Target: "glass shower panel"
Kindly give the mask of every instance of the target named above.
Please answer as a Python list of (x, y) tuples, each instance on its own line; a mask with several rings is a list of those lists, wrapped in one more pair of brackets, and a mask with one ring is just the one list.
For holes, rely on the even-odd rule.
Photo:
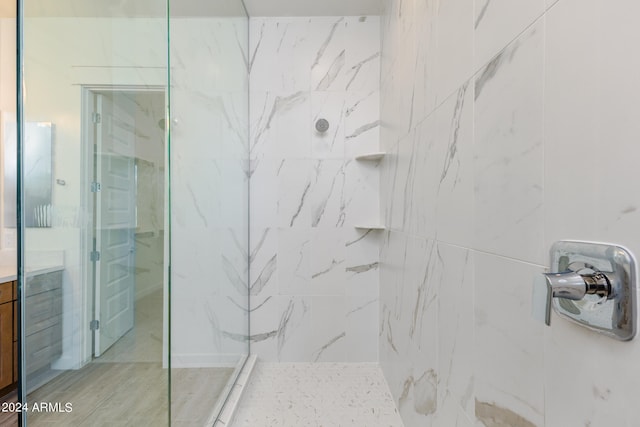
[[(19, 208), (18, 236), (23, 256), (18, 259), (21, 314), (21, 395), (29, 410), (22, 414), (28, 425), (169, 425), (168, 244), (168, 166), (169, 154), (167, 117), (168, 83), (168, 33), (166, 0), (139, 2), (88, 2), (23, 0), (22, 50), (23, 106), (21, 149), (21, 183), (23, 195)], [(16, 123), (4, 123), (7, 130)]]
[[(16, 2), (11, 0), (0, 0), (0, 204), (0, 370), (0, 403), (8, 405), (16, 403), (18, 395), (17, 390), (17, 335), (12, 327), (17, 305), (13, 291), (15, 286), (16, 272), (16, 160), (15, 150), (17, 135), (16, 131)], [(6, 412), (0, 414), (0, 426), (17, 425), (17, 413)]]
[(172, 2), (170, 14), (171, 113), (172, 167), (171, 181), (172, 195), (172, 241), (171, 348), (172, 420), (179, 423), (196, 416), (200, 425), (212, 425), (216, 418), (248, 355), (248, 157), (248, 19), (241, 0), (226, 1), (219, 0), (208, 2)]

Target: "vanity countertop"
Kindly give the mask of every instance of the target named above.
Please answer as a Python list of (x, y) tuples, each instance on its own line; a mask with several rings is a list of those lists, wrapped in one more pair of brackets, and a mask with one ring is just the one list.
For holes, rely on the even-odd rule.
[[(65, 266), (61, 265), (46, 265), (42, 266), (34, 266), (27, 269), (27, 276), (34, 275), (43, 274), (51, 272), (63, 270)], [(0, 283), (3, 283), (15, 280), (17, 280), (17, 272), (15, 266), (0, 266)]]

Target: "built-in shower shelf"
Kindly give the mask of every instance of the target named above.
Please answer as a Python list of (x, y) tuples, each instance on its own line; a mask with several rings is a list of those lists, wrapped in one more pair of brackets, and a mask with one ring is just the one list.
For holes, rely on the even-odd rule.
[(383, 225), (375, 224), (366, 224), (364, 225), (356, 225), (355, 227), (356, 229), (365, 230), (384, 230), (387, 228)]
[(368, 153), (356, 156), (355, 159), (361, 161), (378, 161), (382, 159), (385, 155), (387, 153), (383, 152), (371, 152), (373, 153)]

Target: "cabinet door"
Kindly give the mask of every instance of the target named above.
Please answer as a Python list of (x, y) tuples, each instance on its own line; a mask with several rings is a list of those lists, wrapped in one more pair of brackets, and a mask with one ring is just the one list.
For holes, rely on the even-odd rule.
[(7, 302), (9, 303), (0, 304), (0, 388), (3, 388), (13, 383), (13, 354), (14, 350), (13, 337), (13, 302)]
[[(18, 338), (17, 329), (18, 322), (17, 313), (17, 301), (13, 301), (13, 381), (14, 383), (18, 381), (18, 353), (17, 342)], [(16, 295), (14, 292), (14, 296)]]

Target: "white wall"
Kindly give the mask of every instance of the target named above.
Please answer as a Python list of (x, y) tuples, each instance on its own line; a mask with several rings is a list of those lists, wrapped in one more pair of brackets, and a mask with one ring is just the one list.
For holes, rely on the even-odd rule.
[[(406, 426), (443, 426), (506, 425), (554, 427), (636, 425), (639, 413), (635, 399), (639, 367), (640, 341), (620, 342), (599, 335), (554, 316), (550, 329), (534, 321), (530, 316), (532, 280), (548, 266), (548, 250), (554, 241), (566, 238), (620, 243), (640, 255), (637, 150), (640, 85), (637, 78), (640, 60), (629, 48), (640, 43), (640, 30), (635, 20), (640, 8), (634, 1), (569, 0), (501, 1), (388, 0), (383, 20), (382, 33), (381, 145), (391, 153), (382, 164), (382, 201), (387, 227), (381, 258), (380, 360)], [(606, 360), (607, 370), (594, 369), (594, 360)]]
[(16, 41), (16, 18), (0, 18), (0, 110), (3, 113), (9, 113), (15, 115), (16, 107), (16, 66), (16, 59), (15, 55)]
[[(0, 139), (0, 147), (4, 147), (5, 134), (3, 126), (5, 122), (15, 122), (16, 118), (16, 19), (2, 17), (0, 21)], [(16, 259), (15, 253), (16, 243), (16, 228), (5, 228), (4, 209), (5, 198), (4, 193), (4, 188), (12, 183), (5, 183), (2, 177), (0, 185), (0, 224), (1, 231), (0, 238), (0, 263), (7, 265), (15, 265)], [(11, 159), (6, 159), (3, 148), (2, 164)], [(13, 202), (12, 211), (15, 211), (15, 202)], [(4, 166), (0, 166), (0, 171), (4, 170)], [(0, 175), (4, 178), (4, 171)]]
[[(379, 150), (379, 19), (375, 17), (278, 17), (250, 19), (251, 43), (251, 135), (251, 349), (264, 361), (377, 361), (377, 330), (379, 233), (354, 229), (355, 224), (379, 223), (379, 164), (355, 162), (354, 155)], [(328, 119), (331, 128), (323, 135), (316, 133), (314, 125), (318, 118)]]

